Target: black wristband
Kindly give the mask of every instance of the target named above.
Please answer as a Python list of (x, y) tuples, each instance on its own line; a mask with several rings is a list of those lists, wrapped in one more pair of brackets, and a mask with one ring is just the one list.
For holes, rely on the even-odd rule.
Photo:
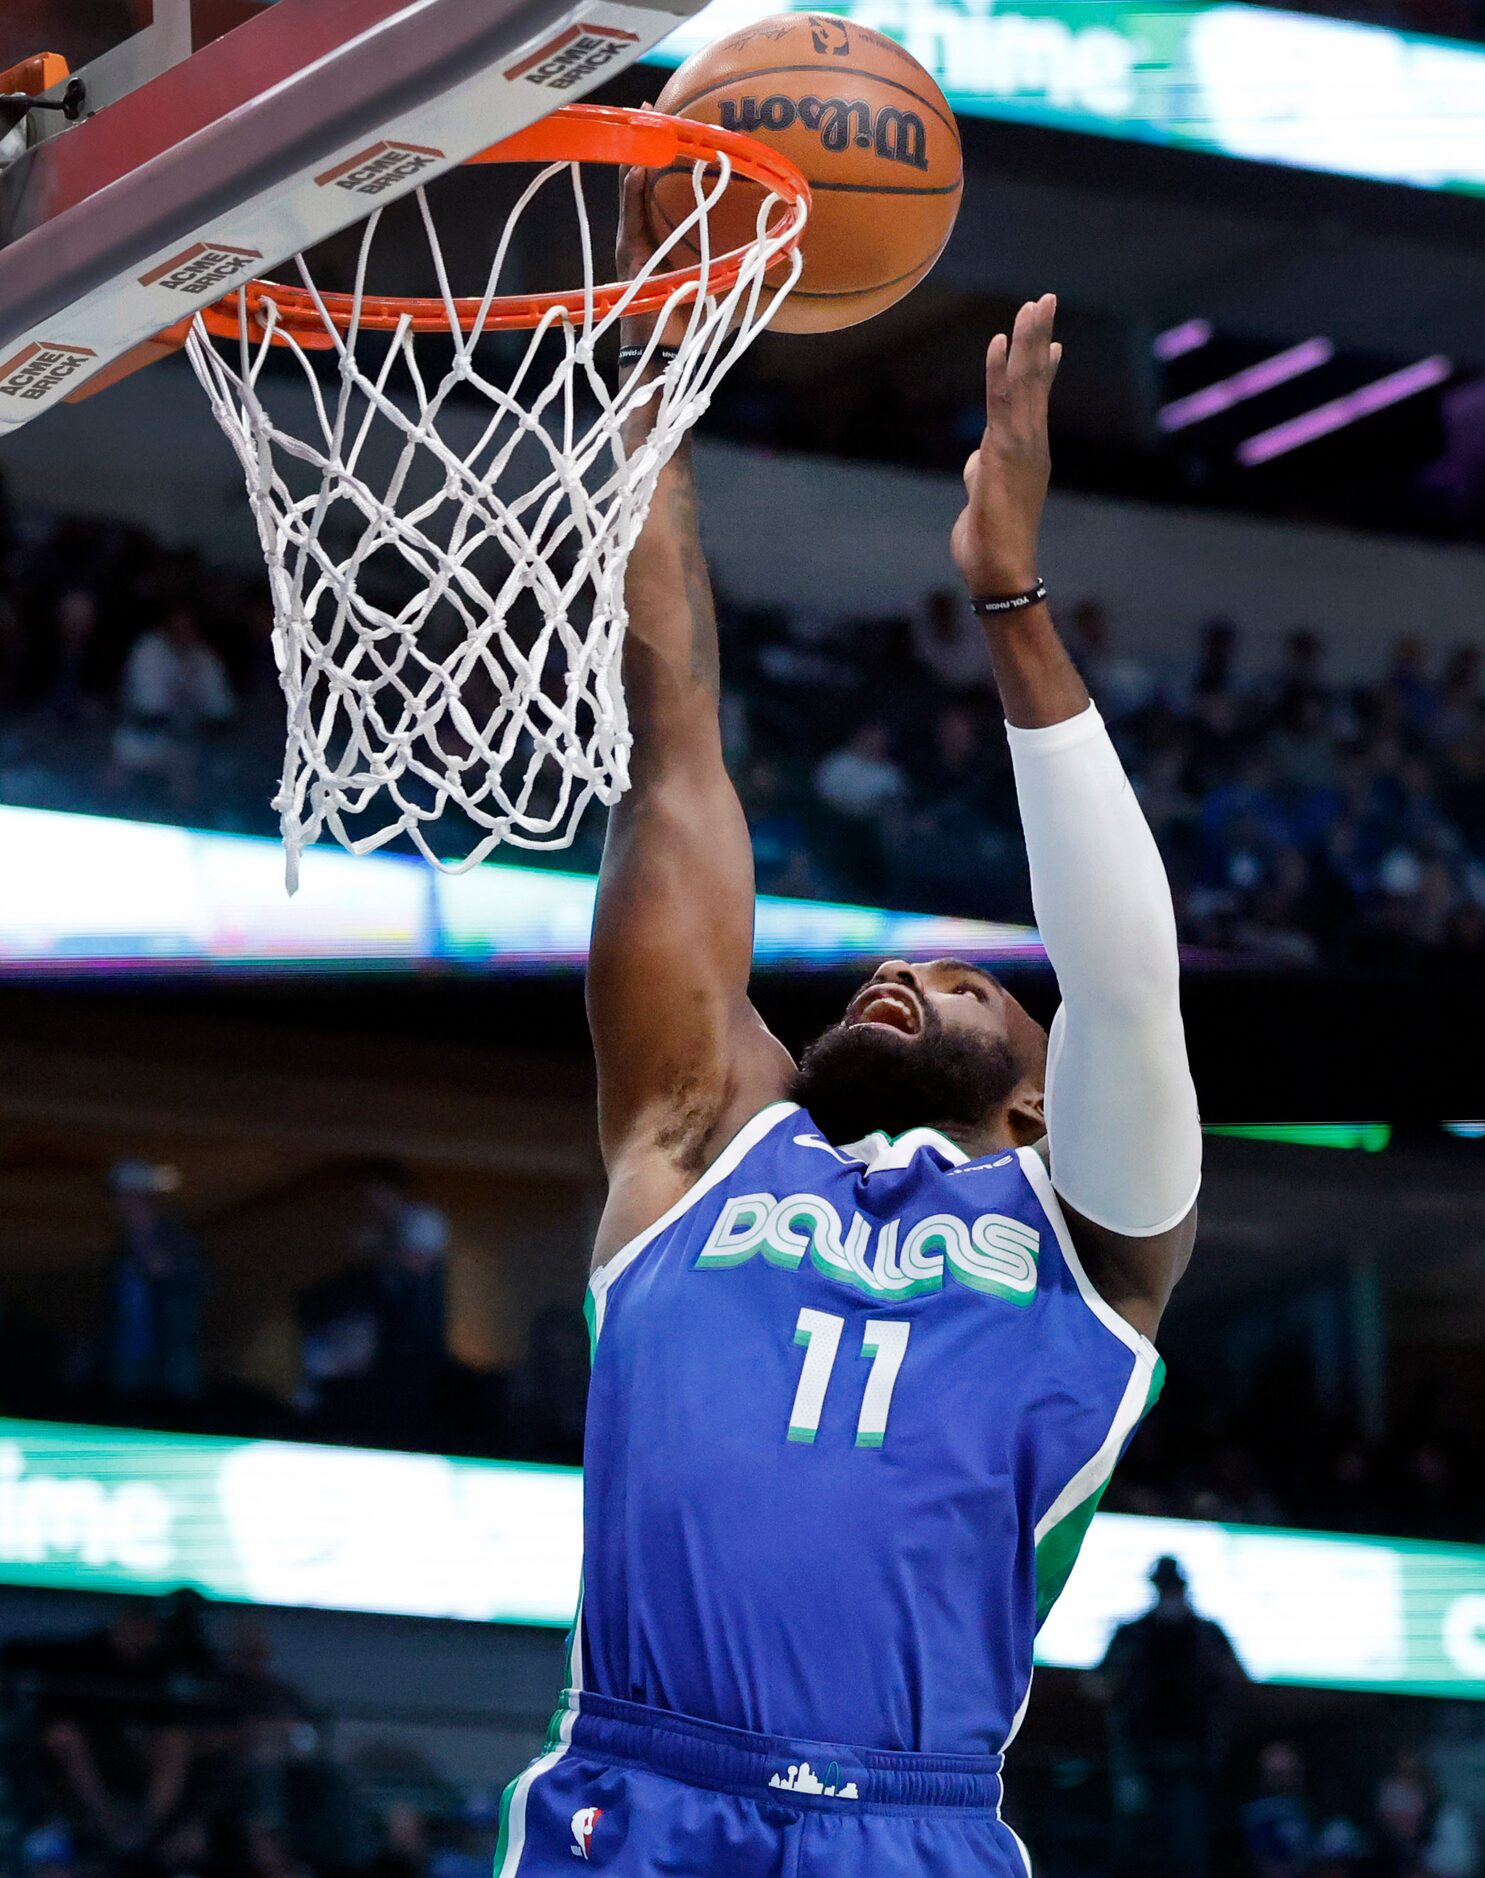
[(648, 356), (652, 360), (664, 365), (672, 363), (679, 355), (679, 348), (669, 347), (650, 348), (643, 345), (631, 344), (621, 346), (618, 355), (618, 362), (621, 366), (637, 363)]
[(978, 616), (996, 616), (1023, 611), (1040, 604), (1047, 599), (1048, 589), (1044, 580), (1038, 579), (1036, 585), (1026, 592), (1006, 597), (971, 596), (970, 608)]

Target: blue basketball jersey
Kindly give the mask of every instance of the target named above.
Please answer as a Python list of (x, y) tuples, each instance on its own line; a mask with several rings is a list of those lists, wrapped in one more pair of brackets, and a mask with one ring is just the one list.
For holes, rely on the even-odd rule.
[(675, 1208), (596, 1272), (588, 1298), (595, 1349), (586, 1443), (584, 1598), (573, 1640), (572, 1684), (602, 1696), (750, 1731), (934, 1755), (999, 1754), (1015, 1732), (1030, 1689), (1034, 1632), (1062, 1587), (1114, 1465), (1164, 1378), (1156, 1350), (1097, 1295), (1079, 1264), (1042, 1159), (1030, 1148), (972, 1159), (933, 1129), (833, 1148), (795, 1104), (776, 1103), (753, 1119)]

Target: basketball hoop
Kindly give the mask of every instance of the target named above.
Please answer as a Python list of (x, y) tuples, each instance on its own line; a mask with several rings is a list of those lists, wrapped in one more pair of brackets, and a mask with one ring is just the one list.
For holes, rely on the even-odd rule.
[[(797, 278), (810, 190), (792, 164), (749, 137), (656, 113), (571, 105), (472, 160), (544, 165), (511, 211), (479, 298), (453, 296), (428, 198), (414, 190), (440, 293), (427, 299), (377, 297), (365, 285), (381, 210), (366, 223), (350, 292), (323, 292), (298, 256), (299, 285), (256, 281), (194, 319), (186, 351), (243, 466), (271, 582), (275, 656), (288, 708), (288, 751), (277, 798), (292, 892), (302, 851), (326, 832), (357, 854), (405, 836), (440, 870), (463, 873), (503, 842), (532, 849), (568, 847), (590, 800), (613, 804), (627, 787), (630, 740), (620, 680), (625, 568), (666, 461)], [(690, 168), (694, 204), (630, 282), (598, 284), (580, 167), (583, 162)], [(570, 178), (583, 260), (583, 285), (570, 291), (519, 296), (498, 292), (519, 222), (543, 190), (562, 174)], [(708, 218), (735, 177), (758, 187), (754, 239), (724, 255), (711, 253)], [(657, 316), (644, 356), (606, 383), (595, 350), (625, 319)], [(298, 361), (310, 392), (298, 413), (271, 416), (264, 399), (286, 391), (264, 367), (279, 354)], [(529, 331), (520, 358), (494, 362), (476, 350), (491, 333)], [(451, 808), (464, 818), (459, 855), (434, 850), (431, 828)], [(436, 332), (454, 348), (434, 379), (415, 342)], [(627, 420), (649, 406), (653, 422), (636, 449), (624, 444)], [(330, 389), (313, 361), (332, 354), (338, 382)], [(694, 265), (666, 266), (690, 251)]]

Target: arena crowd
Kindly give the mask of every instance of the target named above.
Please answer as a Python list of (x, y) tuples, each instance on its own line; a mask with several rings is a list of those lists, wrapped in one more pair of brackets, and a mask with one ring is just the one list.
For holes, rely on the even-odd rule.
[[(1167, 860), (1186, 943), (1235, 949), (1281, 966), (1477, 967), (1485, 956), (1485, 669), (1478, 639), (1442, 654), (1404, 633), (1384, 666), (1359, 681), (1332, 675), (1332, 647), (1299, 621), (1276, 661), (1250, 657), (1240, 623), (1216, 614), (1158, 660), (1130, 652), (1097, 599), (1068, 599), (1062, 624), (1120, 747)], [(1005, 743), (978, 627), (953, 593), (931, 590), (913, 617), (869, 620), (761, 613), (721, 596), (728, 751), (752, 823), (762, 890), (1003, 919), (1030, 919), (1029, 893)], [(0, 802), (170, 820), (231, 831), (276, 832), (270, 805), (281, 760), (282, 722), (262, 583), (222, 574), (121, 524), (30, 516), (21, 526), (0, 507)], [(594, 813), (561, 864), (595, 865), (603, 828)]]

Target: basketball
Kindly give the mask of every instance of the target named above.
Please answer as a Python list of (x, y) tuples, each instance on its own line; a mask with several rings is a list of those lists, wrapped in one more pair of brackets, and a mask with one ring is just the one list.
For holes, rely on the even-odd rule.
[[(727, 36), (692, 57), (676, 71), (655, 103), (658, 110), (752, 135), (794, 161), (811, 185), (814, 207), (802, 242), (803, 275), (771, 322), (776, 330), (817, 333), (851, 326), (879, 314), (906, 295), (932, 269), (952, 231), (962, 194), (962, 154), (955, 118), (934, 78), (893, 39), (830, 13), (777, 15)], [(760, 201), (759, 185), (734, 180), (710, 218), (715, 252), (752, 240)], [(695, 198), (691, 166), (677, 165), (652, 177), (649, 193), (651, 232), (662, 238), (693, 208)], [(684, 242), (676, 253), (677, 265), (695, 262), (695, 248)]]

